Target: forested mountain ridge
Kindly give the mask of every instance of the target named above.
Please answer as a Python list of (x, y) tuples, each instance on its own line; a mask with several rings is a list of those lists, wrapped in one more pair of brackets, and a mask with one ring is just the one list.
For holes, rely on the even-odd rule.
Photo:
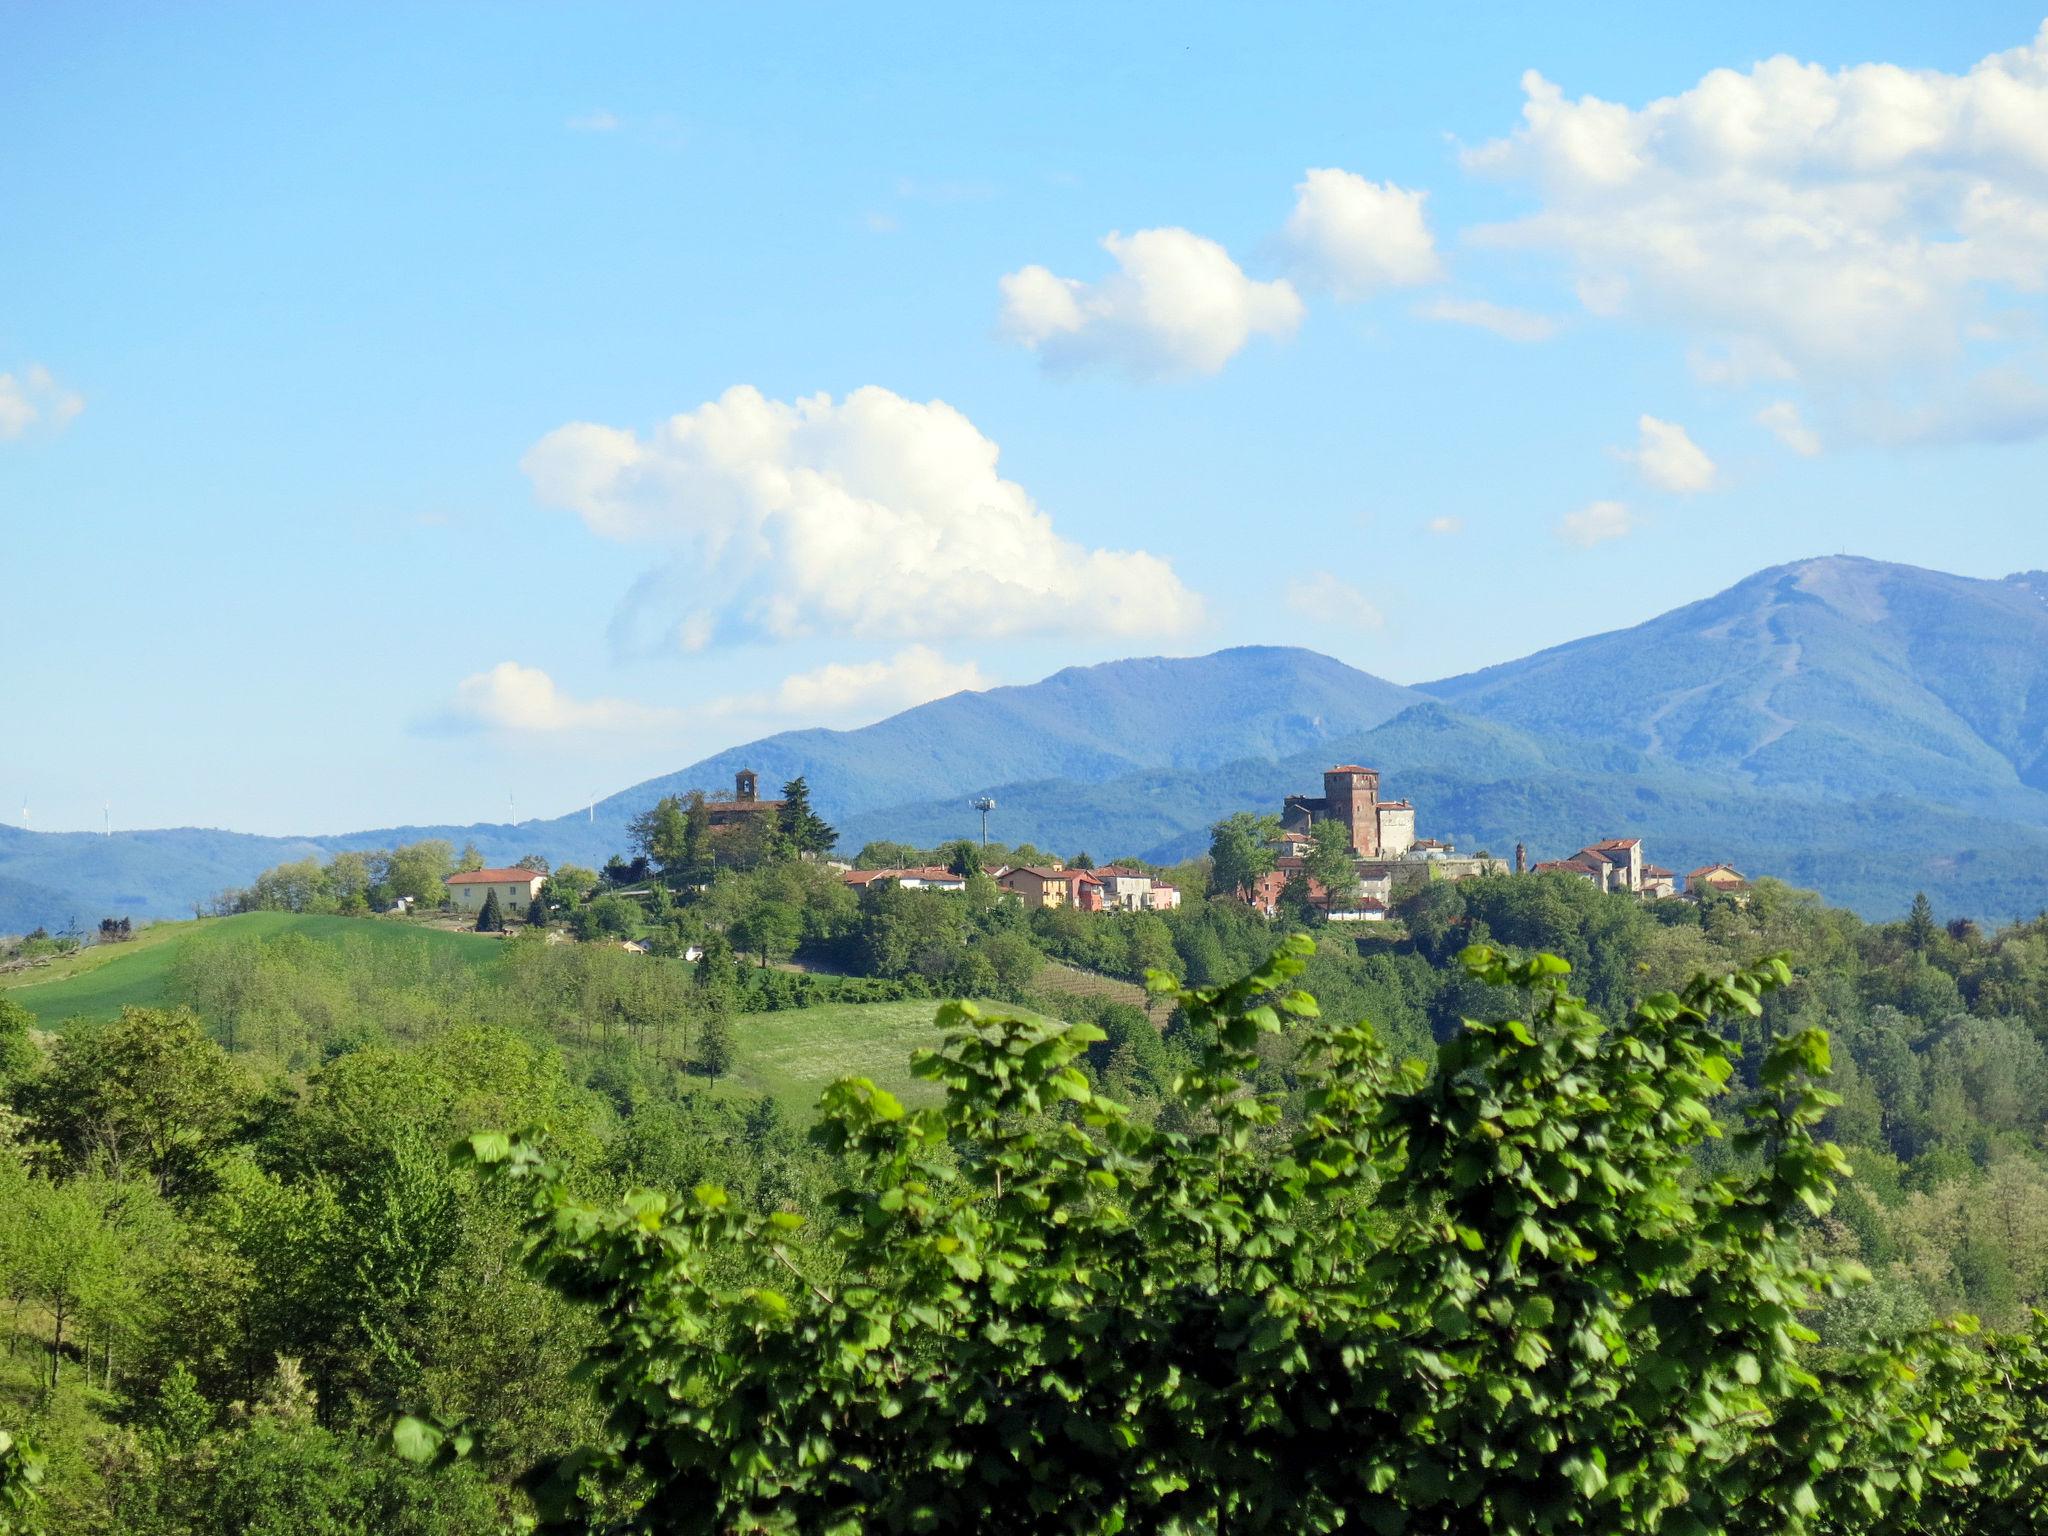
[(2029, 572), (1992, 582), (1844, 555), (1769, 568), (1720, 593), (1625, 630), (1588, 637), (1518, 660), (1420, 687), (1462, 711), (1507, 722), (1547, 737), (1623, 743), (1654, 760), (1735, 775), (1759, 786), (1859, 798), (1889, 793), (2001, 811), (2048, 825), (2048, 576)]
[(667, 792), (724, 786), (745, 766), (769, 788), (801, 773), (849, 850), (874, 837), (931, 843), (975, 829), (969, 798), (995, 794), (1002, 837), (1047, 848), (1174, 857), (1194, 850), (1210, 820), (1312, 787), (1326, 762), (1354, 757), (1390, 774), (1389, 791), (1416, 800), (1424, 834), (1554, 857), (1600, 835), (1642, 835), (1671, 868), (1722, 857), (1814, 887), (1871, 915), (1895, 913), (1921, 887), (1951, 910), (1997, 919), (2034, 913), (2048, 897), (2048, 573), (1983, 580), (1840, 556), (1775, 567), (1648, 622), (1409, 690), (1306, 649), (1246, 646), (1202, 657), (1135, 659), (1067, 669), (1038, 683), (956, 694), (854, 730), (794, 730), (735, 747), (551, 821), (395, 828), (298, 839), (190, 829), (93, 835), (0, 831), (0, 932), (118, 914), (171, 917), (283, 860), (439, 836), (505, 863), (528, 853), (593, 865), (625, 844), (625, 822)]
[(767, 785), (805, 774), (822, 814), (842, 817), (906, 802), (944, 796), (961, 799), (988, 788), (994, 764), (1001, 778), (1094, 781), (1149, 768), (1201, 769), (1249, 758), (1274, 759), (1369, 729), (1418, 701), (1421, 695), (1310, 650), (1251, 645), (1191, 658), (1136, 658), (1059, 671), (1037, 683), (954, 694), (858, 729), (789, 731), (730, 749), (599, 802), (596, 816), (625, 820), (662, 794), (729, 785), (736, 770), (753, 768)]

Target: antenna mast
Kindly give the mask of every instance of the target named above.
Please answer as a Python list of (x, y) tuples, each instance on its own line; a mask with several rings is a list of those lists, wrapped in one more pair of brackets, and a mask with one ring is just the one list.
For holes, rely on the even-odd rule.
[(988, 814), (997, 806), (994, 798), (984, 795), (973, 800), (970, 805), (981, 813), (982, 833), (981, 839), (983, 850), (987, 848), (989, 839), (988, 834)]

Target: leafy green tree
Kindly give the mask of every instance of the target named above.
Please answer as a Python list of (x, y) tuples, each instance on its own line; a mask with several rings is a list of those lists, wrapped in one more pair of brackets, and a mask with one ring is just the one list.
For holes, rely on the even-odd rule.
[(786, 958), (793, 953), (802, 936), (803, 921), (801, 912), (787, 902), (770, 900), (760, 903), (733, 929), (732, 938), (736, 946), (755, 953), (764, 966)]
[(1212, 826), (1210, 890), (1215, 895), (1232, 896), (1252, 888), (1259, 878), (1273, 870), (1275, 855), (1270, 843), (1280, 834), (1279, 818), (1239, 811)]
[(731, 1025), (721, 1011), (707, 1018), (700, 1034), (697, 1055), (697, 1065), (704, 1074), (714, 1081), (731, 1069), (734, 1060), (735, 1048)]
[(41, 1528), (38, 1509), (47, 1468), (47, 1457), (25, 1436), (0, 1428), (0, 1536), (31, 1536)]
[(474, 929), (480, 933), (492, 933), (504, 931), (504, 921), (496, 889), (488, 890)]
[(828, 852), (837, 842), (837, 831), (824, 821), (812, 807), (806, 779), (800, 775), (781, 786), (782, 803), (777, 813), (778, 831), (782, 842), (796, 854), (815, 856)]
[(660, 798), (654, 806), (634, 817), (627, 825), (630, 844), (666, 875), (682, 872), (694, 865), (688, 820), (682, 798), (671, 793)]
[[(914, 1113), (864, 1079), (830, 1089), (817, 1139), (850, 1168), (823, 1251), (799, 1245), (800, 1216), (746, 1212), (713, 1183), (680, 1198), (639, 1191), (611, 1210), (581, 1205), (538, 1147), (497, 1134), (471, 1138), (466, 1155), (528, 1191), (535, 1272), (608, 1319), (591, 1364), (614, 1435), (575, 1464), (646, 1488), (636, 1529), (1310, 1530), (1676, 1532), (1705, 1536), (1905, 1530), (1898, 1513), (1996, 1481), (2020, 1526), (2044, 1490), (2039, 1458), (2016, 1458), (2032, 1408), (1985, 1390), (2001, 1369), (1948, 1335), (1812, 1360), (1799, 1315), (1853, 1280), (1807, 1252), (1807, 1214), (1826, 1210), (1846, 1161), (1812, 1132), (1826, 1111), (1827, 1039), (1812, 1029), (1779, 1037), (1762, 1068), (1735, 1170), (1702, 1179), (1695, 1157), (1721, 1130), (1714, 1108), (1733, 1076), (1725, 1020), (1756, 1015), (1791, 973), (1776, 960), (1649, 997), (1611, 1028), (1565, 990), (1563, 961), (1468, 953), (1474, 979), (1531, 1000), (1527, 1018), (1468, 1024), (1441, 1047), (1434, 1074), (1395, 1066), (1369, 1026), (1331, 1025), (1291, 982), (1312, 946), (1297, 936), (1251, 978), (1178, 996), (1198, 1058), (1177, 1080), (1178, 1128), (1152, 1129), (1093, 1092), (1075, 1062), (1104, 1032), (946, 1005), (946, 1044), (915, 1062), (946, 1100)], [(1316, 1069), (1295, 1131), (1259, 1081), (1261, 1045), (1287, 1024)], [(2014, 1379), (2042, 1379), (2039, 1342), (2018, 1345)], [(415, 1452), (446, 1451), (440, 1431), (413, 1425)], [(558, 1478), (551, 1515), (568, 1515), (576, 1489)]]
[(1303, 860), (1304, 872), (1322, 887), (1332, 902), (1343, 903), (1355, 896), (1358, 885), (1357, 869), (1348, 830), (1342, 822), (1330, 818), (1312, 825), (1309, 850)]
[(111, 1024), (68, 1034), (58, 1043), (50, 1069), (26, 1097), (37, 1133), (53, 1144), (74, 1168), (98, 1168), (116, 1176), (131, 1170), (153, 1179), (161, 1192), (174, 1198), (199, 1191), (207, 1183), (209, 1159), (233, 1138), (251, 1101), (251, 1083), (225, 1052), (205, 1035), (199, 1020), (190, 1010), (129, 1007)]
[(446, 897), (445, 878), (455, 871), (453, 848), (446, 840), (430, 839), (396, 848), (384, 857), (381, 882), (393, 899), (408, 897), (420, 905), (439, 905)]
[(16, 1086), (30, 1077), (38, 1067), (42, 1056), (30, 1034), (37, 1017), (12, 999), (0, 995), (0, 1100), (4, 1100)]
[(578, 938), (587, 941), (603, 938), (625, 938), (633, 932), (637, 915), (636, 909), (630, 900), (613, 892), (606, 892), (574, 910), (570, 915), (570, 924)]
[(963, 877), (971, 877), (982, 873), (984, 868), (981, 848), (970, 839), (957, 839), (942, 845), (937, 851), (947, 869)]
[(714, 930), (705, 936), (695, 971), (697, 985), (715, 998), (728, 1000), (737, 994), (741, 981), (740, 968), (731, 943), (722, 932)]

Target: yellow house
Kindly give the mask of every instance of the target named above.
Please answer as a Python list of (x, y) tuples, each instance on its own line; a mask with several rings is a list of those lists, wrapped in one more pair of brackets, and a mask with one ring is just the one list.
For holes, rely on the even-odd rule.
[(545, 878), (541, 873), (521, 868), (500, 868), (468, 871), (445, 877), (450, 896), (457, 910), (474, 913), (481, 909), (488, 894), (496, 891), (500, 908), (509, 915), (526, 910)]

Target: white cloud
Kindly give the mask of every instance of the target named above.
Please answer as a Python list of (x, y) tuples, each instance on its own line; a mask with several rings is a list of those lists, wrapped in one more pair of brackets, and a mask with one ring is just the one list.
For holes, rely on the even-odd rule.
[(1307, 170), (1282, 235), (1302, 279), (1345, 300), (1355, 300), (1387, 287), (1433, 282), (1442, 272), (1425, 214), (1426, 192), (1404, 189), (1392, 183), (1376, 183), (1342, 169), (1322, 168)]
[(597, 109), (590, 112), (573, 116), (566, 120), (565, 125), (570, 131), (597, 133), (614, 132), (622, 126), (621, 119), (608, 110)]
[(957, 410), (939, 401), (919, 403), (871, 385), (837, 400), (823, 394), (783, 403), (742, 385), (641, 435), (588, 422), (565, 425), (539, 441), (520, 461), (542, 502), (574, 511), (600, 536), (676, 549), (690, 574), (689, 637), (705, 643), (716, 629), (783, 639), (813, 633), (906, 639), (1037, 634), (1156, 637), (1185, 631), (1200, 621), (1201, 605), (1165, 560), (1146, 552), (1089, 548), (1062, 537), (1023, 487), (997, 474), (998, 447)]
[(713, 707), (720, 713), (766, 713), (806, 720), (881, 716), (962, 691), (981, 691), (992, 684), (973, 661), (951, 662), (930, 647), (912, 644), (886, 660), (852, 663), (836, 662), (787, 677), (767, 694), (734, 696), (720, 701)]
[(1627, 506), (1619, 501), (1604, 500), (1594, 502), (1562, 519), (1558, 530), (1559, 536), (1567, 542), (1582, 548), (1589, 548), (1603, 542), (1623, 537), (1635, 530), (1636, 523)]
[(1672, 322), (1724, 354), (1703, 366), (1732, 378), (1827, 376), (1867, 390), (1911, 386), (1929, 370), (1971, 368), (1975, 337), (2012, 303), (2036, 304), (2048, 283), (2048, 25), (2031, 44), (1986, 58), (1961, 75), (1875, 63), (1833, 70), (1780, 55), (1744, 70), (1716, 69), (1686, 91), (1636, 107), (1585, 96), (1575, 101), (1534, 71), (1524, 76), (1523, 123), (1510, 135), (1466, 153), (1468, 167), (1531, 184), (1542, 204), (1533, 215), (1475, 234), (1482, 243), (1557, 251), (1570, 261), (1582, 301), (1595, 312)]
[(46, 368), (39, 364), (30, 364), (20, 374), (0, 373), (0, 441), (17, 440), (36, 428), (53, 433), (60, 431), (85, 408), (81, 395), (58, 384)]
[(1756, 422), (1774, 435), (1779, 442), (1794, 453), (1804, 457), (1817, 456), (1823, 449), (1817, 434), (1805, 424), (1798, 406), (1790, 400), (1779, 400), (1768, 405), (1755, 414)]
[(1127, 236), (1112, 232), (1101, 244), (1118, 262), (1119, 272), (1096, 283), (1058, 276), (1043, 266), (1028, 266), (1001, 278), (1003, 332), (1057, 369), (1109, 362), (1138, 377), (1215, 373), (1255, 335), (1285, 337), (1294, 333), (1302, 314), (1302, 301), (1286, 279), (1265, 282), (1249, 279), (1221, 244), (1179, 228), (1157, 228)]
[(1422, 318), (1484, 329), (1510, 341), (1529, 343), (1547, 340), (1558, 334), (1559, 322), (1549, 316), (1478, 300), (1442, 298), (1417, 307), (1416, 314)]
[(1465, 525), (1461, 517), (1446, 515), (1431, 518), (1426, 525), (1427, 531), (1434, 535), (1443, 536), (1453, 536), (1462, 532)]
[(1712, 487), (1717, 472), (1713, 461), (1691, 438), (1683, 426), (1643, 414), (1639, 419), (1639, 443), (1635, 450), (1616, 450), (1619, 457), (1634, 464), (1643, 479), (1656, 489), (1685, 494), (1701, 492)]
[(835, 662), (788, 676), (769, 689), (717, 696), (689, 708), (649, 705), (617, 698), (578, 699), (562, 691), (546, 671), (507, 660), (462, 680), (445, 710), (429, 724), (429, 729), (490, 730), (523, 734), (636, 735), (673, 734), (690, 721), (745, 719), (807, 723), (877, 718), (962, 691), (985, 689), (993, 685), (973, 661), (952, 662), (928, 646), (911, 644), (889, 658), (864, 662)]
[(684, 719), (682, 711), (609, 698), (579, 700), (561, 691), (547, 672), (509, 660), (460, 681), (446, 715), (448, 723), (461, 727), (524, 733), (631, 733), (673, 728)]
[(1283, 599), (1292, 610), (1320, 625), (1358, 629), (1378, 629), (1384, 625), (1384, 616), (1376, 606), (1354, 587), (1328, 572), (1319, 572), (1311, 577), (1289, 581)]

